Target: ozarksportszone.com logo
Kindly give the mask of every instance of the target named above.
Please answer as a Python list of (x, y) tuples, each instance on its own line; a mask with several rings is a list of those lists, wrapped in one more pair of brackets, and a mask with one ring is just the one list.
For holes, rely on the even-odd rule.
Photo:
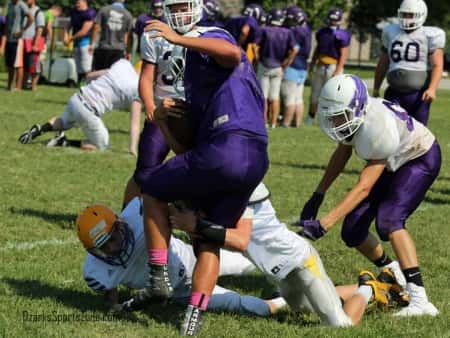
[(40, 312), (42, 313), (32, 313), (25, 310), (22, 313), (22, 322), (53, 322), (57, 323), (76, 322), (98, 322), (102, 321), (107, 322), (119, 321), (120, 319), (117, 315), (110, 313), (60, 313), (56, 310), (48, 313)]

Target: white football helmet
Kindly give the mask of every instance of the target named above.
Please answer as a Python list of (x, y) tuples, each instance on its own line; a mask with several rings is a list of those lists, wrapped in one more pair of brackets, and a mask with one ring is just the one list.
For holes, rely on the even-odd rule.
[(333, 77), (325, 83), (320, 93), (318, 105), (318, 112), (320, 127), (329, 137), (338, 142), (343, 142), (356, 132), (363, 122), (368, 100), (368, 91), (364, 82), (358, 76), (342, 74)]
[(425, 23), (427, 16), (427, 12), (428, 12), (426, 3), (422, 0), (403, 0), (398, 10), (398, 15), (399, 23), (400, 27), (404, 30), (414, 30), (421, 27)]
[[(194, 26), (197, 23), (201, 20), (202, 16), (203, 4), (203, 0), (165, 0), (163, 5), (164, 9), (164, 14), (169, 25), (172, 29), (176, 30), (179, 34), (184, 34), (190, 31)], [(187, 5), (187, 9), (183, 11), (176, 11), (173, 7), (174, 5), (178, 5), (183, 4)]]

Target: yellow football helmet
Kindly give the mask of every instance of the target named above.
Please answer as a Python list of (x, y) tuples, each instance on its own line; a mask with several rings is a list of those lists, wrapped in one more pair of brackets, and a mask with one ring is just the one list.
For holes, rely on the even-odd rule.
[[(76, 227), (78, 236), (85, 249), (91, 254), (111, 265), (120, 265), (125, 266), (127, 262), (130, 258), (133, 252), (135, 243), (134, 235), (127, 223), (120, 219), (113, 210), (103, 205), (91, 205), (83, 210), (76, 220)], [(106, 251), (107, 243), (112, 238), (119, 244), (114, 248), (109, 248)]]

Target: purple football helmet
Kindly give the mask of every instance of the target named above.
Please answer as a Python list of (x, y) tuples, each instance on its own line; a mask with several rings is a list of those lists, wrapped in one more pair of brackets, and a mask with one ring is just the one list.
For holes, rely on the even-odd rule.
[(246, 6), (243, 11), (243, 15), (248, 16), (255, 18), (259, 23), (261, 19), (261, 17), (264, 12), (263, 8), (260, 5), (256, 4), (250, 4)]
[(270, 11), (269, 10), (268, 19), (268, 24), (272, 26), (282, 26), (285, 18), (284, 14), (282, 9), (277, 9), (275, 8)]
[(220, 13), (220, 7), (216, 0), (204, 0), (203, 3), (203, 7), (204, 13), (205, 13), (208, 20), (213, 20), (217, 19)]
[(162, 9), (163, 7), (163, 1), (161, 0), (152, 0), (151, 3), (151, 8), (154, 9), (158, 8)]
[(286, 9), (286, 16), (285, 25), (289, 27), (298, 26), (296, 25), (301, 25), (305, 22), (306, 18), (306, 14), (304, 12), (300, 7), (296, 6), (291, 6)]
[(343, 12), (341, 9), (335, 8), (331, 8), (328, 13), (327, 18), (329, 24), (339, 24), (343, 17)]

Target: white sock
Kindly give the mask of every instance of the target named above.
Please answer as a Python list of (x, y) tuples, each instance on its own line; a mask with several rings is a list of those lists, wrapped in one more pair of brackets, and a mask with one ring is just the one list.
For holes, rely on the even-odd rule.
[(361, 285), (356, 292), (358, 294), (362, 295), (364, 298), (366, 302), (366, 304), (369, 302), (373, 295), (373, 292), (372, 287), (371, 287), (367, 285)]
[(283, 297), (279, 297), (271, 299), (270, 298), (270, 302), (278, 309), (279, 309), (287, 305), (287, 304)]

